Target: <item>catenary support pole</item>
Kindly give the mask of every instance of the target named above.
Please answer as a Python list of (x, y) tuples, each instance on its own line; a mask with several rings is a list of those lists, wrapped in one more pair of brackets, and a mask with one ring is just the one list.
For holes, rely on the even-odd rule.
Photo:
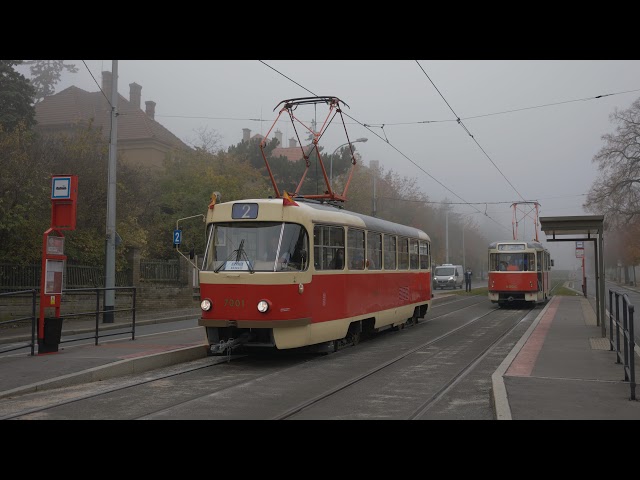
[(112, 60), (111, 107), (111, 125), (109, 151), (108, 170), (107, 208), (106, 231), (105, 274), (105, 294), (103, 323), (114, 323), (115, 292), (115, 252), (116, 230), (116, 175), (117, 141), (118, 91), (117, 92), (118, 70), (118, 60)]

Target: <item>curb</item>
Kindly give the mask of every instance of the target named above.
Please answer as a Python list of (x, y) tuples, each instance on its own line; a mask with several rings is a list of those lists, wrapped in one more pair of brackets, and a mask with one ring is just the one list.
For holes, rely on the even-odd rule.
[(116, 361), (102, 366), (96, 367), (79, 372), (62, 376), (9, 390), (0, 392), (0, 399), (10, 397), (57, 388), (73, 386), (81, 384), (104, 380), (131, 374), (137, 374), (163, 367), (204, 358), (208, 355), (207, 350), (208, 345), (202, 344), (159, 353), (147, 356)]
[(494, 411), (494, 418), (497, 420), (512, 420), (512, 416), (505, 385), (503, 377), (508, 368), (522, 348), (543, 317), (554, 298), (550, 299), (522, 337), (518, 341), (496, 370), (491, 377), (492, 385), (490, 402)]

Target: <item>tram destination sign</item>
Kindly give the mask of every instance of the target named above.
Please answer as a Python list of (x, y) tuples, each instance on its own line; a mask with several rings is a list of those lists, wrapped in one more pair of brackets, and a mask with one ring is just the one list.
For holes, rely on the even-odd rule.
[(525, 244), (523, 243), (521, 244), (498, 244), (497, 249), (500, 251), (514, 251), (525, 250)]
[(258, 215), (258, 203), (234, 203), (232, 207), (232, 219), (256, 219)]

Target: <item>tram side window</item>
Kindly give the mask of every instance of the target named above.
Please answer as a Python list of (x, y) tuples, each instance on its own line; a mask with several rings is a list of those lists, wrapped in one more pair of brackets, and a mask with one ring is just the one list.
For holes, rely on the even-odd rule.
[(368, 270), (380, 270), (382, 267), (382, 234), (373, 232), (367, 232), (367, 252)]
[(342, 270), (344, 267), (344, 258), (345, 236), (343, 227), (332, 226), (316, 225), (314, 228), (314, 265), (317, 270)]
[(524, 266), (524, 270), (527, 271), (533, 271), (535, 268), (535, 254), (533, 253), (526, 253), (525, 255)]
[(491, 253), (490, 256), (489, 270), (492, 271), (497, 271), (506, 270), (506, 262), (502, 261), (501, 262), (500, 254)]
[(409, 252), (408, 247), (409, 243), (409, 239), (405, 237), (398, 237), (398, 270), (407, 270), (409, 267)]
[(281, 261), (285, 260), (281, 265), (281, 269), (294, 270), (305, 270), (308, 266), (308, 237), (306, 229), (297, 224), (286, 223), (284, 228), (280, 250)]
[(410, 269), (415, 270), (419, 269), (419, 260), (418, 239), (409, 239), (409, 249)]
[(428, 270), (430, 268), (429, 253), (429, 243), (423, 240), (419, 240), (419, 255), (420, 269)]
[(349, 268), (356, 270), (364, 270), (365, 239), (365, 234), (364, 230), (354, 229), (349, 229), (347, 236), (347, 259)]
[(396, 270), (396, 237), (392, 235), (384, 235), (384, 270)]

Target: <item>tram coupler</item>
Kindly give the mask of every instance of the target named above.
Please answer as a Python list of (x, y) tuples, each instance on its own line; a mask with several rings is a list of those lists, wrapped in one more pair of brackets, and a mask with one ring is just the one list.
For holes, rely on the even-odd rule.
[(229, 353), (234, 349), (239, 347), (244, 344), (248, 342), (248, 335), (245, 334), (238, 338), (229, 338), (227, 341), (221, 339), (219, 343), (210, 345), (210, 351), (212, 355), (224, 354), (228, 349)]

